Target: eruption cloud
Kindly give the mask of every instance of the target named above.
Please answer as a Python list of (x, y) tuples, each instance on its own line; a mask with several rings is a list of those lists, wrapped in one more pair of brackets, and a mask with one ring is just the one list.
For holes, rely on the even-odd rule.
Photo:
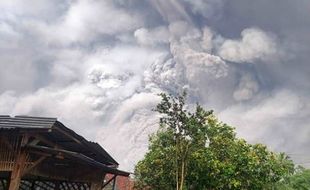
[[(148, 147), (148, 136), (158, 128), (158, 115), (152, 110), (160, 100), (157, 94), (163, 92), (175, 94), (187, 89), (190, 106), (198, 102), (207, 109), (213, 109), (220, 119), (236, 127), (239, 136), (253, 143), (258, 142), (266, 143), (272, 150), (287, 152), (296, 162), (308, 167), (305, 156), (301, 157), (296, 155), (307, 155), (310, 144), (309, 136), (310, 100), (309, 68), (310, 42), (308, 36), (310, 29), (309, 12), (309, 2), (304, 1), (297, 3), (287, 0), (283, 0), (280, 5), (274, 0), (266, 0), (250, 3), (244, 0), (229, 1), (223, 0), (199, 0), (195, 1), (183, 0), (154, 0), (143, 2), (136, 0), (125, 1), (121, 0), (71, 0), (61, 1), (29, 0), (26, 5), (23, 0), (0, 1), (0, 114), (45, 116), (56, 117), (66, 125), (90, 139), (97, 141), (120, 162), (121, 169), (132, 171), (135, 163), (142, 158)], [(278, 10), (277, 6), (281, 6), (285, 13)]]

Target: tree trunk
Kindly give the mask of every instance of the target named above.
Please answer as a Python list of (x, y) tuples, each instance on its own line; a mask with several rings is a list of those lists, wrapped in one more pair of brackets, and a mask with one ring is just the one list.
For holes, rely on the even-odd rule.
[(179, 190), (179, 176), (178, 161), (178, 155), (179, 157), (178, 152), (179, 154), (178, 149), (179, 149), (178, 142), (178, 138), (176, 138), (176, 151), (175, 149), (176, 153), (175, 151), (176, 155), (175, 154), (176, 159), (175, 157), (176, 161), (175, 165), (176, 167), (176, 190)]
[(182, 159), (181, 172), (180, 186), (180, 190), (183, 190), (184, 179), (185, 175), (185, 161), (186, 160)]

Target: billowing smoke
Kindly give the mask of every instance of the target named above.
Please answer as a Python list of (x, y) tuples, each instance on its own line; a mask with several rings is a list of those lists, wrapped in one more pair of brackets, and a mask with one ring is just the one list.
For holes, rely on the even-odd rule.
[[(285, 151), (299, 163), (308, 166), (307, 159), (310, 132), (309, 128), (310, 102), (309, 68), (310, 42), (308, 35), (310, 28), (308, 2), (304, 1), (297, 5), (288, 0), (284, 0), (279, 6), (288, 11), (281, 12), (272, 7), (276, 0), (249, 3), (244, 0), (231, 1), (221, 0), (199, 0), (195, 1), (183, 0), (154, 0), (143, 2), (136, 0), (125, 1), (121, 0), (81, 0), (53, 1), (31, 0), (26, 3), (22, 0), (0, 1), (0, 114), (45, 116), (56, 117), (66, 125), (90, 139), (98, 141), (120, 162), (122, 169), (132, 170), (136, 161), (142, 158), (147, 149), (148, 136), (158, 128), (158, 116), (152, 110), (160, 100), (157, 94), (161, 92), (176, 94), (184, 90), (189, 91), (189, 104), (199, 102), (207, 109), (213, 109), (223, 121), (237, 127), (238, 135), (252, 142), (260, 142), (268, 144), (275, 151)], [(290, 18), (291, 22), (284, 21), (283, 18)]]
[(274, 56), (279, 48), (276, 44), (274, 39), (263, 31), (253, 28), (242, 30), (241, 34), (242, 40), (225, 40), (219, 49), (219, 55), (226, 60), (234, 62), (254, 62), (257, 60), (266, 60), (270, 56)]

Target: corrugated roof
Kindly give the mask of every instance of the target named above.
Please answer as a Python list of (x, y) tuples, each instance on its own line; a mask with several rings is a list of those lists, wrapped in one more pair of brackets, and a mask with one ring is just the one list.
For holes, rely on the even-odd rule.
[[(60, 122), (56, 118), (42, 117), (20, 116), (11, 117), (7, 115), (0, 115), (0, 130), (21, 130), (19, 129), (26, 130), (30, 130), (45, 129), (50, 133), (46, 133), (47, 138), (48, 138), (52, 141), (57, 143), (65, 147), (69, 150), (80, 151), (92, 158), (100, 162), (109, 164), (117, 166), (118, 164), (99, 144), (91, 142), (87, 140), (83, 137), (79, 135), (72, 130), (68, 128)], [(61, 133), (57, 129), (67, 134), (62, 136), (66, 139), (59, 140)]]
[(1, 115), (0, 118), (0, 129), (51, 129), (57, 120), (57, 118), (49, 118), (39, 117), (19, 116), (12, 117), (5, 115)]

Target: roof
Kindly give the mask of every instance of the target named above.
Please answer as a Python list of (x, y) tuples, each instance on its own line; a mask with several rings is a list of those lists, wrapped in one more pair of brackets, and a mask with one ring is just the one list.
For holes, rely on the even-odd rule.
[(0, 115), (0, 129), (18, 129), (16, 128), (25, 129), (51, 129), (54, 125), (57, 120), (56, 118), (49, 118), (37, 117), (19, 116), (11, 117), (7, 115)]
[(27, 145), (26, 148), (30, 150), (40, 151), (41, 152), (50, 154), (55, 155), (60, 154), (66, 158), (77, 161), (83, 163), (100, 168), (104, 171), (108, 173), (111, 173), (117, 175), (125, 176), (129, 176), (129, 173), (124, 171), (119, 170), (115, 168), (109, 167), (104, 164), (101, 163), (82, 154), (70, 151), (59, 149), (55, 149), (41, 146), (31, 145)]
[(0, 115), (0, 131), (14, 132), (15, 131), (32, 132), (39, 131), (43, 138), (47, 140), (56, 144), (63, 149), (63, 151), (73, 152), (87, 157), (100, 164), (103, 164), (111, 168), (117, 168), (118, 164), (108, 153), (108, 152), (97, 143), (86, 140), (85, 138), (79, 135), (72, 130), (68, 128), (63, 124), (57, 120), (57, 118), (44, 117), (40, 117), (20, 116), (11, 117), (7, 115)]

